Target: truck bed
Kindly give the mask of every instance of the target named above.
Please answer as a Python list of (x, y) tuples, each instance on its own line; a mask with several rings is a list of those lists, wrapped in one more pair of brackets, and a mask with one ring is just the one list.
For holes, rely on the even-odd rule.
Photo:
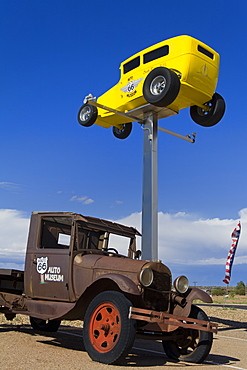
[(24, 271), (11, 269), (0, 269), (0, 292), (4, 292), (16, 294), (22, 294), (24, 289)]

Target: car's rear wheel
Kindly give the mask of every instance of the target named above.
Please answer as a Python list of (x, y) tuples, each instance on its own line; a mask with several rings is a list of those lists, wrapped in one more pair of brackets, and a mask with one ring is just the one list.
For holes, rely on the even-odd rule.
[(216, 125), (222, 118), (224, 114), (225, 110), (225, 102), (223, 98), (220, 94), (216, 93), (215, 93), (210, 101), (204, 104), (206, 109), (196, 106), (192, 106), (190, 109), (190, 114), (193, 121), (200, 125), (204, 127), (210, 127)]
[(88, 104), (84, 104), (79, 110), (78, 115), (78, 121), (81, 125), (85, 127), (89, 127), (93, 125), (96, 120), (98, 115), (98, 111), (96, 107), (92, 105)]
[(126, 123), (121, 125), (121, 128), (120, 128), (113, 126), (113, 134), (116, 138), (123, 139), (127, 138), (130, 134), (132, 130), (132, 123), (130, 122), (131, 123)]
[[(213, 337), (212, 332), (201, 331), (194, 329), (190, 329), (180, 328), (176, 330), (179, 339), (175, 342), (176, 341), (163, 341), (163, 347), (168, 357), (173, 359), (187, 362), (198, 363), (202, 363), (205, 359), (209, 353), (212, 345)], [(201, 320), (208, 321), (208, 318), (204, 311), (196, 306), (192, 305), (191, 313), (189, 317)]]
[(131, 303), (122, 293), (113, 291), (105, 291), (96, 296), (91, 302), (85, 314), (84, 323), (83, 336), (85, 349), (91, 358), (95, 361), (107, 364), (116, 364), (126, 357), (133, 344), (135, 336), (135, 321), (128, 318)]
[(37, 318), (30, 316), (30, 322), (33, 329), (39, 331), (52, 332), (56, 332), (59, 328), (61, 321), (62, 320), (45, 320)]
[(176, 98), (179, 92), (180, 88), (180, 82), (178, 77), (176, 73), (169, 69), (163, 67), (159, 67), (154, 69), (149, 73), (144, 82), (143, 89), (143, 95), (147, 102), (156, 106), (163, 107), (170, 105)]

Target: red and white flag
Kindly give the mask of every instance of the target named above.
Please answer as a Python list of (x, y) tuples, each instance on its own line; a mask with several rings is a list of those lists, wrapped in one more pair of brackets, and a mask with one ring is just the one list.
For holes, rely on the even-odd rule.
[(231, 276), (231, 271), (235, 254), (239, 239), (241, 230), (241, 227), (240, 220), (237, 226), (232, 233), (231, 237), (232, 239), (232, 244), (227, 257), (225, 271), (225, 277), (223, 281), (224, 283), (229, 284)]

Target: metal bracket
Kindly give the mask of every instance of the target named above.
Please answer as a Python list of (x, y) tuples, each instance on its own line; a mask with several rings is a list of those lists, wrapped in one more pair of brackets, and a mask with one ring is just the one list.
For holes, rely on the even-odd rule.
[(177, 137), (189, 142), (193, 143), (195, 142), (196, 134), (197, 133), (188, 134), (185, 136), (174, 132), (167, 129), (163, 128), (159, 126), (158, 125), (158, 130), (162, 131), (169, 134)]
[(145, 121), (142, 119), (140, 119), (127, 113), (122, 112), (106, 106), (98, 103), (94, 100), (97, 99), (93, 97), (92, 94), (90, 94), (83, 100), (84, 104), (88, 104), (87, 103), (97, 107), (105, 110), (122, 116), (126, 118), (130, 118), (132, 121), (136, 121), (142, 124)]
[[(143, 125), (145, 121), (145, 119), (141, 119), (128, 113), (122, 112), (104, 105), (97, 103), (96, 98), (92, 94), (88, 94), (83, 100), (84, 104), (90, 104), (94, 106), (113, 113), (117, 114), (126, 118), (128, 118), (132, 121), (135, 121)], [(186, 136), (179, 134), (167, 129), (158, 126), (158, 130), (170, 134), (170, 135), (175, 136), (189, 142), (194, 143), (196, 137), (196, 133), (188, 134)]]

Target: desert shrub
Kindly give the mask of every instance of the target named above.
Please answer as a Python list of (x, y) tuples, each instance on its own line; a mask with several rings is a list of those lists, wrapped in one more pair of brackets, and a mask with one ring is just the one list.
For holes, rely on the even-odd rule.
[(229, 293), (230, 298), (234, 298), (235, 294), (235, 291), (231, 290)]
[(222, 296), (225, 295), (225, 290), (223, 288), (219, 287), (215, 288), (212, 290), (212, 295), (218, 296)]
[(244, 283), (245, 282), (242, 281), (238, 282), (236, 287), (235, 289), (235, 293), (239, 295), (245, 295), (246, 288)]

